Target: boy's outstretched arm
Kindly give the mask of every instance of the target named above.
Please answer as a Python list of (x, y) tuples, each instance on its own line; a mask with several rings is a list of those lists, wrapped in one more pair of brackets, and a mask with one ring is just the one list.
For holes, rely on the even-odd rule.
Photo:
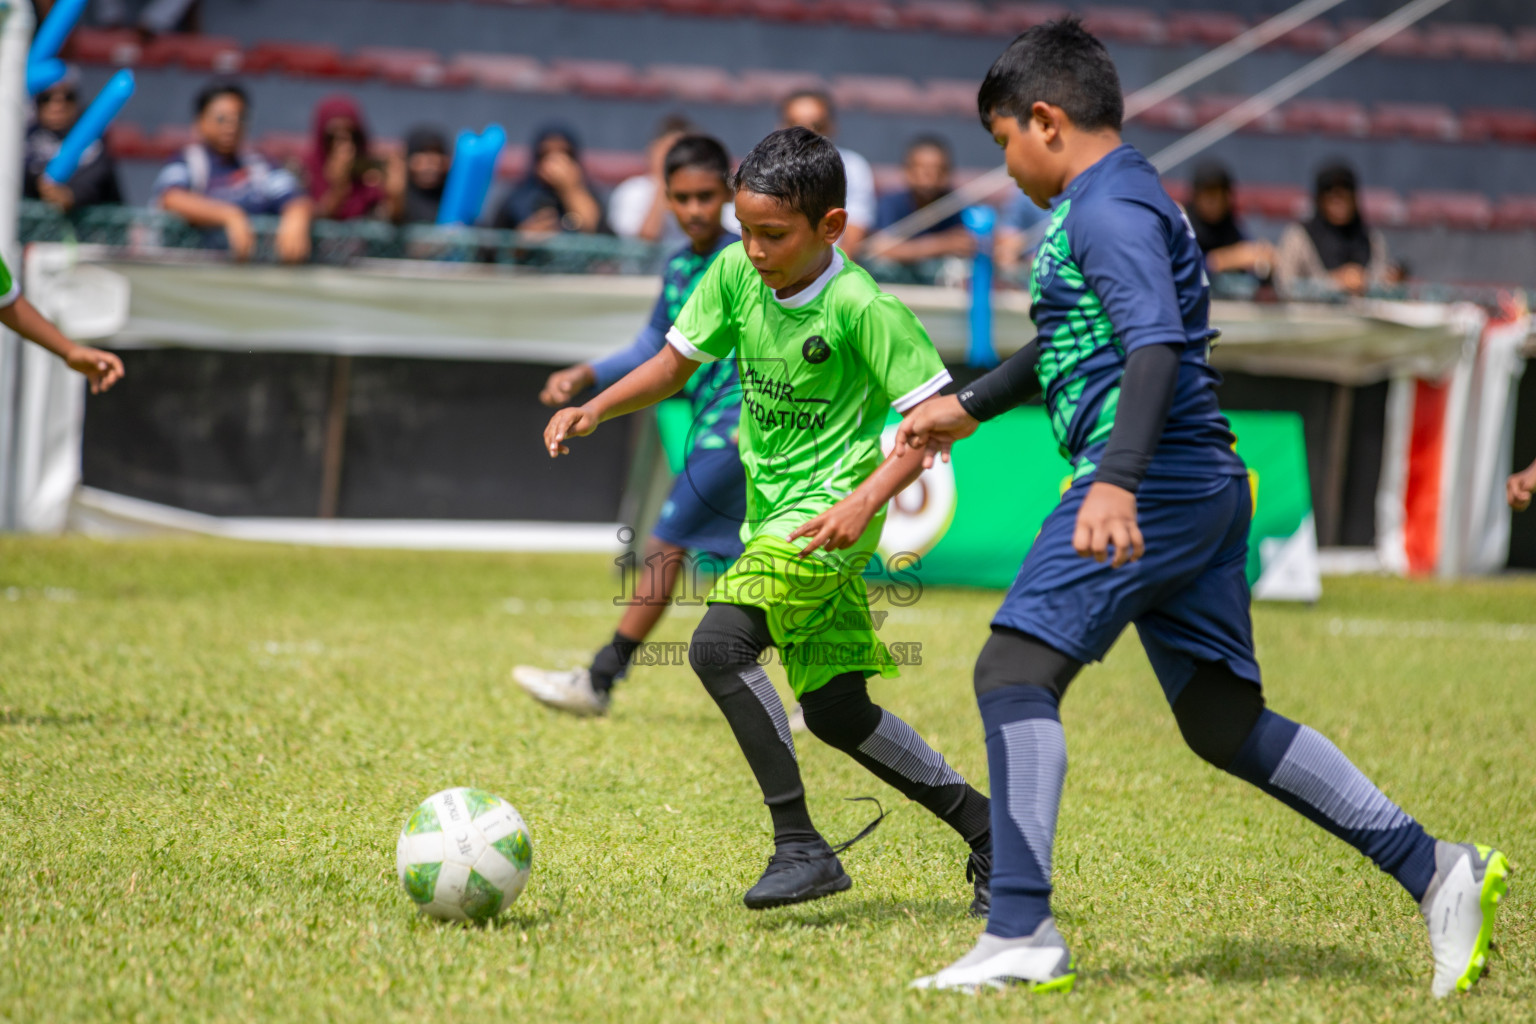
[(0, 308), (0, 324), (63, 359), (69, 367), (87, 378), (92, 393), (104, 392), (125, 375), (121, 360), (113, 353), (78, 345), (65, 336), (33, 306), (24, 297), (18, 296), (11, 304)]
[(677, 393), (686, 383), (700, 364), (683, 356), (669, 345), (614, 384), (583, 405), (559, 410), (551, 419), (544, 432), (545, 445), (552, 458), (570, 452), (563, 442), (568, 438), (590, 435), (601, 422), (650, 406)]
[[(927, 464), (931, 466), (931, 455), (923, 448), (913, 446), (902, 450), (896, 449), (851, 493), (827, 511), (809, 520), (790, 535), (789, 541), (808, 536), (811, 541), (799, 552), (802, 557), (819, 548), (830, 551), (851, 547), (863, 534), (873, 516), (889, 501), (918, 478)], [(934, 397), (917, 406), (912, 412), (945, 399)]]

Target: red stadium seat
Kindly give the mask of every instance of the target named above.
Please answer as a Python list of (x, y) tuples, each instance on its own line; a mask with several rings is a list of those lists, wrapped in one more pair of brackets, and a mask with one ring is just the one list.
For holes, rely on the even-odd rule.
[(1250, 26), (1246, 19), (1236, 13), (1212, 11), (1182, 11), (1169, 13), (1166, 29), (1168, 42), (1173, 43), (1184, 43), (1215, 46), (1228, 42), (1245, 32)]
[(759, 69), (747, 69), (738, 72), (737, 78), (740, 90), (740, 97), (743, 102), (767, 103), (777, 105), (788, 95), (801, 89), (827, 89), (827, 83), (816, 73)]
[(1514, 49), (1514, 59), (1525, 61), (1536, 61), (1536, 27), (1523, 27), (1516, 30), (1513, 43)]
[(234, 38), (188, 34), (167, 34), (156, 37), (145, 45), (140, 62), (144, 66), (152, 67), (174, 65), (191, 70), (227, 74), (239, 72), (243, 68), (244, 55), (240, 42)]
[(1394, 227), (1403, 225), (1407, 219), (1407, 206), (1397, 192), (1389, 188), (1375, 187), (1365, 187), (1360, 189), (1359, 196), (1360, 211), (1366, 222), (1377, 227)]
[(1503, 197), (1495, 209), (1492, 224), (1494, 228), (1504, 230), (1516, 230), (1536, 228), (1536, 195), (1512, 195)]
[(643, 152), (600, 150), (589, 150), (583, 154), (581, 162), (584, 169), (593, 180), (604, 186), (615, 185), (631, 177), (648, 174), (649, 164), (647, 155)]
[(502, 54), (465, 52), (456, 54), (448, 65), (450, 72), (462, 73), (483, 89), (517, 92), (554, 92), (558, 84), (540, 62), (535, 58)]
[(1499, 26), (1488, 24), (1445, 24), (1432, 26), (1429, 31), (1430, 37), (1442, 37), (1447, 40), (1454, 54), (1470, 61), (1507, 61), (1515, 58), (1515, 45), (1513, 39)]
[(667, 14), (682, 16), (738, 17), (747, 12), (743, 0), (658, 0), (650, 6)]
[[(1373, 52), (1379, 55), (1410, 58), (1428, 56), (1425, 37), (1421, 31), (1415, 28), (1407, 28), (1390, 37), (1377, 46)], [(1352, 37), (1373, 23), (1369, 20), (1359, 19), (1350, 19), (1343, 22), (1342, 26), (1344, 38)]]
[(625, 98), (651, 98), (661, 94), (661, 88), (653, 83), (643, 81), (629, 64), (619, 61), (566, 59), (551, 60), (551, 75), (567, 88), (584, 95)]
[(828, 20), (856, 26), (879, 28), (894, 28), (898, 22), (898, 11), (895, 5), (885, 0), (824, 0), (817, 7)]
[(657, 64), (649, 67), (645, 72), (644, 80), (660, 89), (663, 93), (675, 99), (686, 102), (729, 103), (737, 101), (743, 92), (736, 79), (722, 68), (689, 65)]
[(108, 128), (105, 134), (107, 149), (114, 158), (121, 160), (148, 159), (154, 157), (154, 150), (150, 139), (139, 125), (114, 121)]
[(139, 62), (142, 51), (139, 34), (132, 30), (100, 29), (81, 27), (71, 33), (62, 51), (65, 59), (84, 64), (105, 64), (115, 66), (132, 66)]
[(1338, 29), (1327, 20), (1313, 20), (1297, 27), (1284, 34), (1269, 45), (1304, 52), (1322, 52), (1334, 46), (1341, 38)]
[(1167, 38), (1166, 26), (1156, 12), (1142, 8), (1110, 7), (1090, 7), (1084, 11), (1083, 24), (1088, 30), (1102, 38), (1146, 45), (1162, 44)]
[(332, 78), (366, 78), (369, 71), (356, 62), (344, 57), (336, 47), (323, 44), (265, 41), (258, 44), (246, 53), (245, 70), (249, 72), (276, 72), (302, 76)]
[(829, 21), (833, 19), (833, 14), (826, 9), (827, 5), (810, 2), (806, 0), (739, 0), (744, 12), (763, 20), (796, 23)]
[(1383, 103), (1376, 105), (1371, 114), (1371, 135), (1379, 137), (1404, 137), (1427, 141), (1454, 141), (1459, 135), (1459, 122), (1449, 107), (1439, 104)]
[(1299, 99), (1286, 104), (1281, 110), (1285, 131), (1294, 134), (1319, 134), (1343, 136), (1364, 136), (1369, 134), (1371, 126), (1370, 118), (1362, 105), (1351, 100)]
[(831, 89), (832, 96), (840, 107), (855, 108), (884, 113), (933, 113), (934, 107), (929, 95), (920, 90), (914, 81), (898, 76), (844, 75), (834, 79)]
[(967, 80), (931, 79), (925, 83), (923, 90), (926, 95), (926, 103), (932, 113), (952, 115), (962, 117), (975, 117), (977, 113), (977, 100), (978, 82)]
[(190, 125), (173, 124), (160, 126), (153, 135), (146, 139), (147, 155), (151, 159), (166, 160), (183, 151), (193, 140), (193, 132)]
[[(1245, 101), (1248, 97), (1224, 96), (1202, 96), (1193, 101), (1195, 123), (1202, 125), (1209, 123)], [(1244, 132), (1276, 134), (1284, 130), (1283, 115), (1277, 110), (1272, 110), (1239, 129)]]
[(392, 83), (425, 87), (463, 87), (473, 79), (467, 70), (446, 66), (437, 53), (429, 49), (382, 47), (367, 47), (356, 50), (353, 59), (371, 75)]
[(302, 161), (308, 155), (312, 141), (310, 136), (302, 132), (270, 132), (253, 141), (254, 148), (270, 161), (276, 164), (283, 164)]
[(1472, 192), (1437, 191), (1419, 191), (1409, 196), (1407, 207), (1407, 225), (1414, 227), (1441, 227), (1463, 230), (1485, 230), (1494, 220), (1494, 206), (1484, 194)]
[(1036, 25), (1061, 18), (1070, 12), (1068, 8), (1059, 4), (1024, 2), (1006, 2), (995, 5), (992, 12), (992, 20), (993, 30), (1001, 34), (1018, 34)]
[(564, 6), (614, 12), (641, 12), (650, 9), (654, 6), (653, 0), (564, 0)]
[(1502, 143), (1523, 144), (1536, 143), (1536, 111), (1482, 108), (1472, 108), (1462, 112), (1460, 120), (1460, 136), (1464, 141), (1475, 142), (1494, 140)]
[(1311, 203), (1305, 190), (1299, 186), (1278, 184), (1274, 185), (1240, 183), (1234, 186), (1233, 197), (1238, 214), (1242, 216), (1256, 216), (1264, 219), (1286, 221), (1295, 220), (1304, 217)]
[(1137, 115), (1137, 120), (1146, 125), (1167, 130), (1180, 131), (1188, 130), (1196, 125), (1195, 106), (1183, 96), (1173, 96), (1161, 101)]
[(898, 13), (899, 25), (904, 28), (920, 30), (935, 30), (956, 33), (977, 34), (989, 31), (993, 23), (988, 12), (979, 4), (965, 0), (910, 0)]

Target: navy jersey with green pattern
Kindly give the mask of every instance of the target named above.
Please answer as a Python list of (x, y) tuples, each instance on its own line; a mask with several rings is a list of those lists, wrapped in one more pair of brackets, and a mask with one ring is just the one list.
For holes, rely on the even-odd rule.
[(1096, 468), (1114, 421), (1127, 353), (1147, 344), (1170, 344), (1181, 348), (1181, 372), (1168, 420), (1147, 472), (1147, 479), (1245, 475), (1246, 469), (1235, 453), (1229, 424), (1219, 409), (1214, 389), (1220, 378), (1207, 361), (1209, 346), (1217, 332), (1209, 327), (1209, 287), (1202, 256), (1186, 218), (1162, 188), (1155, 170), (1133, 147), (1123, 144), (1082, 173), (1053, 202), (1048, 228), (1035, 256), (1031, 288), (1032, 316), (1038, 332), (1039, 354), (1036, 366), (1056, 440), (1073, 466), (1074, 480), (1090, 475)]

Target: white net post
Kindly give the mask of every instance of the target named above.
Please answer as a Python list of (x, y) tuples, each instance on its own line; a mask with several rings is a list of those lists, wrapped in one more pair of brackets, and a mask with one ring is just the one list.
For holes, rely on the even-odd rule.
[[(0, 251), (14, 275), (22, 274), (21, 253), (17, 237), (18, 215), (22, 189), (24, 135), (31, 103), (26, 88), (26, 60), (36, 20), (30, 0), (0, 0)], [(14, 475), (19, 376), (19, 338), (0, 328), (0, 531), (15, 528)]]

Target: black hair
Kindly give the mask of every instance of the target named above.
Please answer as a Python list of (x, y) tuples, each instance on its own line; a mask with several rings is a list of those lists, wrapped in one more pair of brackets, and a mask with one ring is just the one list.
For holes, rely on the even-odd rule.
[(947, 162), (952, 162), (952, 152), (948, 141), (943, 137), (937, 134), (925, 133), (917, 136), (910, 140), (904, 153), (909, 156), (918, 149), (929, 148), (936, 149), (943, 154)]
[(664, 163), (664, 180), (669, 181), (673, 174), (685, 168), (696, 167), (718, 175), (723, 183), (729, 183), (731, 172), (730, 158), (724, 146), (712, 136), (693, 134), (682, 137), (668, 149)]
[(1122, 128), (1124, 106), (1122, 92), (1116, 68), (1103, 44), (1083, 27), (1078, 19), (1071, 16), (1032, 27), (1016, 38), (990, 68), (978, 92), (978, 109), (983, 126), (990, 130), (994, 116), (1013, 116), (1023, 124), (1036, 101), (1059, 107), (1077, 128), (1087, 131)]
[(830, 210), (843, 207), (846, 201), (846, 178), (842, 159), (836, 147), (824, 137), (798, 125), (773, 132), (757, 144), (744, 159), (732, 179), (732, 188), (768, 196), (806, 217), (814, 227)]
[(1193, 191), (1202, 191), (1210, 189), (1218, 189), (1230, 192), (1233, 186), (1232, 176), (1226, 165), (1217, 161), (1205, 161), (1198, 165), (1193, 174), (1191, 183)]
[(217, 80), (204, 85), (194, 97), (194, 115), (200, 117), (214, 100), (225, 95), (233, 96), (239, 99), (244, 109), (249, 110), (251, 105), (248, 93), (238, 82), (226, 80)]
[(409, 131), (406, 137), (406, 151), (408, 155), (419, 153), (434, 153), (446, 155), (448, 151), (448, 142), (443, 132), (433, 126), (417, 126)]
[(783, 98), (780, 104), (781, 115), (794, 102), (801, 99), (813, 99), (822, 105), (826, 111), (829, 121), (836, 121), (836, 108), (832, 96), (826, 90), (815, 88), (802, 88), (792, 92)]
[(1315, 181), (1315, 196), (1320, 198), (1327, 193), (1336, 189), (1344, 189), (1352, 193), (1358, 193), (1358, 180), (1355, 172), (1351, 166), (1341, 160), (1335, 160), (1323, 166), (1317, 173)]

